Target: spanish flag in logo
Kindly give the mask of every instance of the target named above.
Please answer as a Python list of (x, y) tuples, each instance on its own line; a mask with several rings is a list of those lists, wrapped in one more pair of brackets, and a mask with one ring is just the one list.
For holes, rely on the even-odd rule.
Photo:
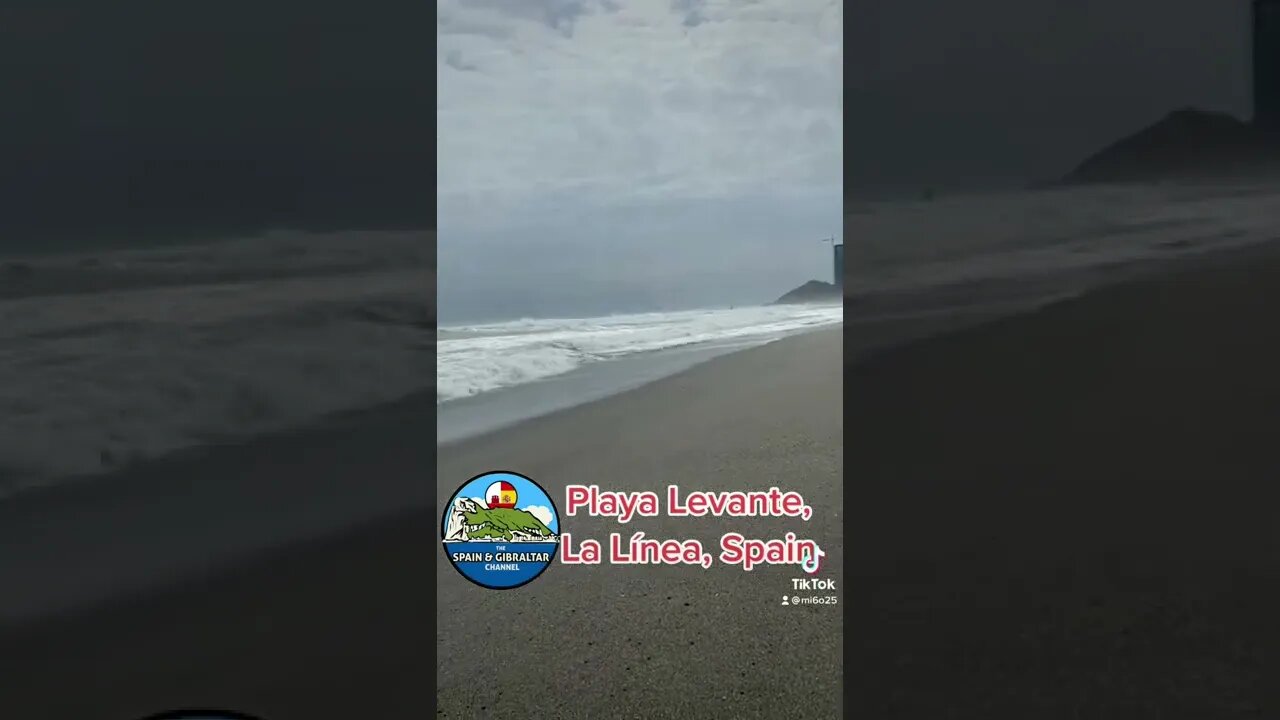
[(504, 481), (500, 481), (492, 484), (487, 488), (485, 500), (490, 509), (499, 508), (515, 508), (517, 500), (517, 493), (515, 488), (511, 483)]

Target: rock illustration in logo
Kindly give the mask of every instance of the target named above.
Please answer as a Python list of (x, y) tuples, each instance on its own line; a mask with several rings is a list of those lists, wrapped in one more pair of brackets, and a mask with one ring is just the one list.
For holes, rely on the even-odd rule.
[(492, 589), (509, 589), (522, 586), (539, 576), (554, 558), (559, 542), (558, 512), (552, 500), (538, 484), (519, 474), (508, 472), (489, 472), (472, 479), (459, 488), (446, 507), (442, 524), (442, 541), (449, 560), (464, 577), (481, 586)]

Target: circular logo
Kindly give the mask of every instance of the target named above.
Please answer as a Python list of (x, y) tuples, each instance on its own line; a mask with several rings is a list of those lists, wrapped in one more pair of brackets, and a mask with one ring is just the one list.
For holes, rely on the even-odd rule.
[(542, 487), (525, 476), (510, 472), (488, 472), (471, 479), (460, 487), (446, 505), (442, 521), (442, 540), (446, 554), (457, 571), (473, 583), (489, 589), (511, 589), (527, 584), (536, 578), (551, 564), (558, 548), (560, 531), (556, 506)]

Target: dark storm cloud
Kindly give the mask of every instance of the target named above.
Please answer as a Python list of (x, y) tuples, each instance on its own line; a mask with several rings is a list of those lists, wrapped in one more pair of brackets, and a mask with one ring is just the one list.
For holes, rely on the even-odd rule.
[(928, 0), (924, 1), (858, 0), (846, 6), (846, 64), (847, 184), (852, 188), (975, 184), (1057, 177), (1098, 149), (1157, 120), (1172, 110), (1191, 105), (1249, 117), (1248, 3), (1243, 0), (1171, 3), (1166, 0)]
[(433, 41), (428, 10), (397, 18), (338, 2), (264, 3), (235, 0), (213, 3), (132, 2), (82, 3), (10, 3), (0, 11), (0, 158), (0, 243), (16, 237), (74, 235), (207, 234), (283, 226), (309, 228), (422, 228), (434, 218), (431, 71)]

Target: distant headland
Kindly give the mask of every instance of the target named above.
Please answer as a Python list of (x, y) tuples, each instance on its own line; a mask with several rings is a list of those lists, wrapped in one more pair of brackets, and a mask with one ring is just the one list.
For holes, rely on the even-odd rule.
[(1230, 115), (1185, 107), (1171, 113), (1156, 123), (1107, 147), (1087, 159), (1054, 185), (1173, 180), (1262, 179), (1280, 178), (1280, 132), (1242, 121)]
[(842, 299), (841, 289), (834, 284), (816, 280), (811, 280), (785, 294), (771, 304), (775, 305), (832, 302)]

